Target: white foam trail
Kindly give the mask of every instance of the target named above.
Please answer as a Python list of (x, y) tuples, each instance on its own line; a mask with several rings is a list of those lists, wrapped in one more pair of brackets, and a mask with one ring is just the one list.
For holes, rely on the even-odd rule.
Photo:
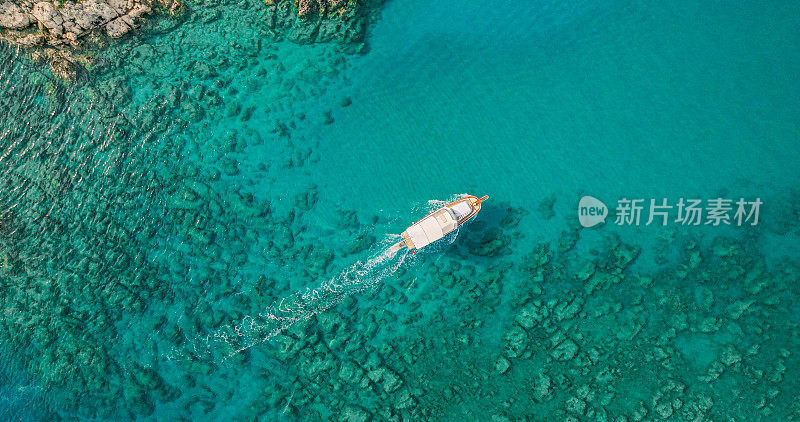
[(446, 205), (457, 200), (469, 195), (468, 193), (457, 194), (452, 196), (448, 199), (444, 200), (428, 200), (427, 202), (432, 208), (428, 211), (433, 211)]
[[(192, 352), (198, 358), (222, 362), (239, 353), (269, 340), (298, 322), (304, 321), (319, 313), (327, 310), (341, 302), (347, 296), (372, 288), (397, 271), (408, 258), (408, 252), (391, 253), (381, 244), (381, 252), (364, 261), (359, 261), (336, 276), (315, 288), (307, 288), (282, 299), (258, 314), (245, 316), (239, 321), (224, 325), (211, 334), (197, 337), (192, 345)], [(189, 358), (181, 353), (173, 353), (168, 359)]]

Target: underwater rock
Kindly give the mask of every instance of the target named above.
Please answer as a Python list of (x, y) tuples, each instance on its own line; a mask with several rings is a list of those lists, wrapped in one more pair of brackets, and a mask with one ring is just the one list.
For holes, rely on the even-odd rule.
[(64, 80), (73, 80), (77, 73), (77, 65), (68, 58), (58, 55), (52, 55), (49, 57), (51, 70), (53, 74)]
[(98, 85), (98, 88), (102, 91), (106, 98), (116, 104), (124, 104), (130, 99), (131, 91), (124, 77), (118, 76), (116, 77), (101, 81)]
[(494, 366), (495, 370), (500, 374), (503, 374), (507, 372), (510, 367), (510, 362), (505, 357), (501, 356), (496, 359)]
[(375, 236), (365, 232), (360, 234), (351, 242), (345, 247), (343, 251), (345, 255), (357, 254), (366, 250), (371, 246), (375, 244), (376, 240)]
[(313, 186), (308, 188), (303, 192), (298, 195), (295, 200), (295, 207), (303, 211), (308, 211), (313, 208), (318, 201), (318, 192), (316, 186)]
[(567, 361), (573, 359), (577, 354), (579, 349), (576, 343), (570, 339), (566, 339), (555, 347), (551, 352), (551, 356), (556, 360), (563, 361)]
[(721, 363), (717, 361), (712, 362), (707, 371), (706, 375), (698, 377), (701, 380), (710, 383), (720, 377), (720, 376), (725, 370), (725, 366)]
[(557, 248), (557, 252), (562, 254), (573, 249), (577, 243), (580, 237), (578, 230), (573, 228), (573, 229), (562, 231), (561, 235), (559, 238)]
[(347, 360), (342, 364), (338, 373), (339, 378), (347, 383), (352, 384), (358, 384), (361, 380), (365, 374), (364, 370), (352, 361)]
[(700, 310), (709, 311), (714, 302), (714, 296), (712, 291), (706, 287), (701, 285), (695, 289), (695, 300)]
[(751, 299), (747, 299), (745, 300), (738, 300), (731, 304), (726, 307), (726, 312), (728, 317), (735, 320), (740, 318), (745, 312), (749, 310), (751, 306), (755, 301)]
[(328, 359), (326, 353), (314, 353), (308, 349), (304, 349), (302, 352), (303, 357), (301, 367), (306, 375), (312, 378), (321, 373), (324, 373), (331, 369), (333, 365), (332, 361)]
[(181, 187), (169, 196), (168, 203), (170, 208), (181, 210), (191, 210), (197, 208), (202, 204), (200, 196), (193, 190), (188, 187)]
[(579, 297), (569, 302), (560, 302), (554, 307), (553, 311), (553, 315), (556, 321), (568, 320), (574, 318), (582, 308), (583, 304), (583, 300)]
[(539, 324), (549, 314), (549, 310), (545, 307), (541, 306), (540, 302), (526, 303), (520, 310), (515, 320), (519, 325), (526, 329), (530, 329)]
[(658, 416), (663, 419), (667, 419), (673, 415), (674, 411), (672, 403), (668, 402), (662, 402), (655, 406), (655, 411)]
[(596, 269), (596, 265), (593, 262), (589, 261), (584, 263), (581, 267), (577, 269), (576, 273), (576, 277), (578, 281), (585, 281), (589, 279), (594, 273)]
[(344, 407), (343, 411), (340, 416), (339, 421), (344, 422), (366, 422), (371, 419), (371, 415), (363, 408), (359, 406), (350, 404)]
[(566, 409), (568, 413), (578, 416), (583, 416), (586, 410), (587, 404), (585, 401), (577, 397), (570, 397), (566, 403)]
[(614, 248), (611, 254), (610, 261), (616, 268), (625, 268), (639, 255), (640, 249), (621, 243), (615, 248)]
[(551, 195), (542, 199), (539, 203), (537, 207), (537, 212), (540, 217), (545, 220), (551, 219), (555, 214), (553, 207), (556, 201), (556, 197), (553, 193)]
[(411, 408), (417, 404), (417, 400), (410, 392), (407, 388), (403, 388), (395, 397), (394, 407), (398, 409), (407, 409)]
[(544, 242), (540, 242), (536, 247), (526, 258), (524, 268), (529, 271), (533, 272), (549, 263), (553, 256), (548, 244)]
[(697, 331), (703, 333), (713, 333), (719, 330), (722, 323), (722, 321), (712, 316), (708, 316), (698, 321), (695, 327), (692, 328)]
[(385, 367), (379, 367), (368, 372), (367, 375), (370, 380), (381, 387), (386, 393), (391, 393), (397, 390), (402, 385), (402, 381), (398, 375), (391, 370)]
[(513, 358), (520, 356), (527, 346), (527, 333), (520, 327), (515, 325), (505, 334), (505, 350), (508, 357)]
[(276, 356), (278, 360), (285, 361), (297, 355), (297, 354), (304, 346), (303, 342), (299, 341), (288, 335), (276, 335), (273, 339), (273, 341), (277, 346)]
[(363, 39), (367, 27), (375, 13), (382, 4), (383, 0), (350, 1), (346, 2), (342, 0), (301, 0), (297, 1), (283, 0), (264, 0), (270, 17), (268, 21), (268, 25), (276, 35), (283, 35), (297, 43), (327, 42), (334, 41), (346, 44), (355, 43)]
[(733, 345), (729, 345), (724, 348), (720, 358), (721, 363), (727, 366), (731, 366), (742, 361), (742, 357), (740, 353), (736, 349)]
[(510, 244), (510, 239), (499, 228), (492, 228), (485, 233), (480, 240), (476, 239), (469, 242), (469, 252), (474, 255), (490, 257), (488, 256), (505, 255), (512, 253), (506, 245)]
[(533, 386), (532, 390), (533, 398), (538, 402), (544, 402), (551, 398), (551, 394), (553, 389), (552, 385), (552, 381), (551, 377), (547, 374), (543, 372), (539, 372), (533, 379)]

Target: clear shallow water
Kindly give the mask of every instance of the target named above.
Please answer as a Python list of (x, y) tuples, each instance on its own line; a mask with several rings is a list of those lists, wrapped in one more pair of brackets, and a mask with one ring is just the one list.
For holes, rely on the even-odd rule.
[[(388, 4), (383, 20), (373, 33), (370, 53), (356, 63), (351, 82), (360, 88), (354, 105), (337, 113), (337, 122), (322, 134), (326, 148), (322, 164), (331, 180), (331, 197), (365, 201), (377, 200), (383, 209), (396, 194), (404, 198), (421, 190), (429, 195), (459, 191), (460, 186), (496, 192), (502, 198), (540, 197), (556, 192), (571, 206), (579, 190), (613, 198), (706, 195), (747, 185), (755, 192), (765, 183), (780, 184), (771, 189), (797, 186), (795, 134), (798, 114), (796, 76), (789, 71), (798, 61), (798, 50), (786, 41), (793, 38), (791, 15), (779, 8), (705, 10), (689, 4), (676, 4), (657, 15), (642, 1), (623, 8), (612, 5), (574, 4), (560, 7), (548, 3), (459, 5), (446, 2), (424, 8), (413, 2)], [(367, 195), (345, 195), (352, 184)], [(349, 179), (349, 185), (336, 184), (334, 174)]]
[[(367, 54), (356, 56), (335, 45), (302, 46), (266, 39), (259, 2), (195, 6), (189, 19), (170, 31), (151, 31), (111, 47), (102, 66), (71, 86), (46, 81), (45, 71), (6, 51), (3, 100), (13, 110), (2, 119), (3, 164), (4, 340), (23, 351), (25, 367), (45, 389), (67, 416), (166, 419), (347, 419), (477, 420), (534, 418), (615, 420), (618, 416), (684, 419), (736, 416), (779, 420), (793, 416), (796, 359), (796, 212), (798, 109), (796, 14), (790, 5), (719, 6), (632, 4), (427, 4), (415, 0), (389, 3), (369, 36)], [(760, 196), (765, 200), (763, 224), (754, 228), (603, 227), (578, 231), (575, 206), (585, 192), (612, 204), (621, 197)], [(395, 234), (441, 201), (462, 192), (492, 195), (477, 221), (434, 249), (390, 259), (379, 256)], [(545, 197), (555, 201), (550, 215)]]

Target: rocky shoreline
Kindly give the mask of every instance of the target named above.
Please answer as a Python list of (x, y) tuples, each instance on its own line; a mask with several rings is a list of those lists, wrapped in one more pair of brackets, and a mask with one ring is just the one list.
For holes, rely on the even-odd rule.
[[(31, 51), (34, 59), (50, 63), (54, 74), (65, 79), (74, 78), (76, 65), (90, 63), (93, 59), (86, 47), (103, 47), (105, 40), (120, 38), (139, 27), (146, 17), (183, 14), (186, 10), (181, 0), (42, 0), (0, 0), (0, 41)], [(366, 28), (383, 1), (327, 0), (265, 0), (267, 35), (277, 38), (285, 38), (301, 44), (324, 42), (356, 43), (363, 40)], [(193, 4), (190, 13), (204, 15), (203, 10), (209, 5)]]
[(104, 45), (106, 39), (120, 38), (139, 26), (144, 17), (162, 9), (174, 14), (183, 7), (179, 0), (154, 0), (88, 0), (70, 1), (48, 0), (44, 1), (26, 0), (0, 0), (0, 41), (22, 49), (30, 53), (30, 57), (38, 62), (49, 64), (54, 75), (66, 80), (74, 79), (79, 67), (90, 67), (94, 61), (94, 55), (90, 50)]
[(44, 45), (53, 46), (79, 46), (79, 39), (93, 32), (99, 32), (111, 38), (118, 38), (132, 30), (143, 16), (152, 12), (155, 5), (149, 1), (127, 0), (85, 0), (73, 2), (17, 0), (3, 0), (0, 4), (0, 26), (3, 30), (2, 39), (13, 44), (27, 47)]
[[(79, 46), (81, 38), (92, 33), (104, 35), (111, 38), (119, 38), (136, 28), (144, 17), (159, 10), (174, 14), (182, 11), (183, 3), (179, 0), (83, 0), (62, 2), (58, 0), (1, 0), (0, 5), (0, 39), (15, 45), (27, 47), (46, 45), (51, 46)], [(371, 6), (370, 2), (362, 2), (338, 0), (301, 0), (295, 1), (263, 0), (269, 13), (268, 26), (276, 33), (285, 33), (288, 38), (298, 42), (333, 41), (351, 42), (361, 40)]]

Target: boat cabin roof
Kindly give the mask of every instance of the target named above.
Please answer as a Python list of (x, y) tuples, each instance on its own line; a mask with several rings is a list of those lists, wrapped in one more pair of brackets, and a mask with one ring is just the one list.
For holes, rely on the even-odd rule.
[(415, 248), (419, 249), (443, 237), (454, 230), (458, 224), (456, 220), (448, 208), (441, 208), (408, 228), (406, 232), (412, 241)]
[(462, 201), (457, 203), (450, 208), (453, 212), (455, 214), (455, 218), (460, 221), (470, 215), (473, 211), (472, 207), (468, 201)]

